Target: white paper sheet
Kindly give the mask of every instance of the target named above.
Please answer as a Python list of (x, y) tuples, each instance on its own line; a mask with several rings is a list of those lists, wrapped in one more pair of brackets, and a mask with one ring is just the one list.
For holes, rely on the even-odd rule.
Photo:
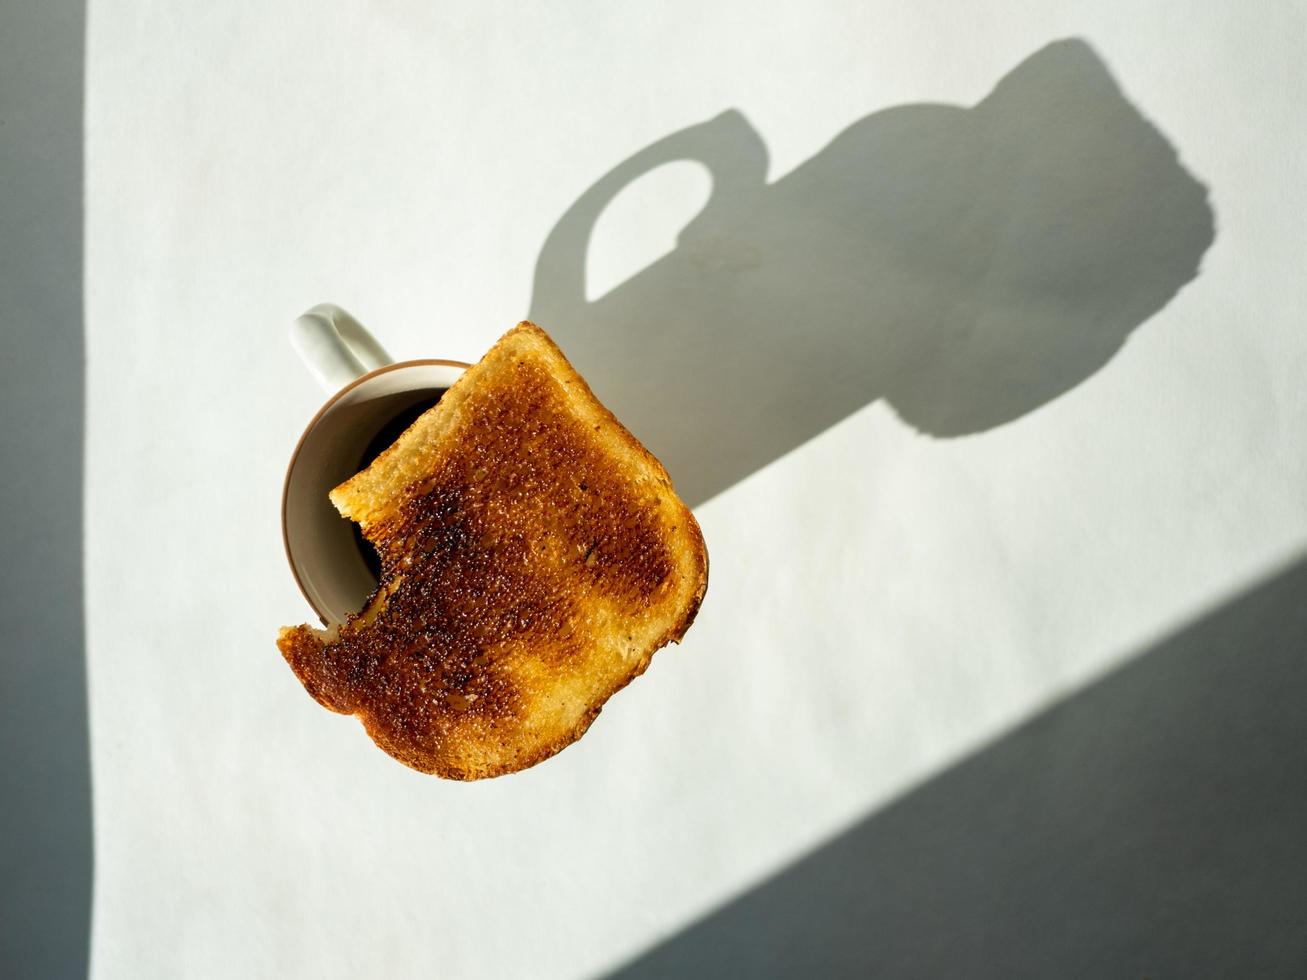
[[(849, 824), (1306, 548), (1307, 298), (1302, 278), (1304, 30), (1297, 5), (1070, 3), (499, 4), (402, 2), (170, 5), (93, 2), (87, 79), (87, 584), (96, 853), (93, 971), (99, 977), (581, 976), (603, 972), (667, 936)], [(277, 520), (282, 471), (297, 435), (322, 399), (284, 340), (287, 322), (314, 302), (341, 302), (374, 329), (395, 355), (474, 359), (530, 309), (534, 263), (555, 220), (604, 173), (658, 139), (736, 108), (765, 142), (772, 183), (817, 155), (845, 127), (883, 109), (925, 102), (974, 107), (1012, 70), (1052, 40), (1084, 39), (1137, 111), (1178, 151), (1182, 168), (1209, 189), (1216, 231), (1198, 272), (1098, 370), (1014, 421), (956, 439), (923, 435), (879, 397), (697, 508), (713, 559), (709, 597), (690, 635), (612, 702), (583, 741), (532, 771), (482, 784), (458, 785), (416, 775), (379, 753), (355, 723), (314, 706), (275, 651), (276, 628), (310, 616), (286, 569)], [(712, 192), (701, 168), (677, 163), (613, 203), (588, 258), (595, 298), (643, 271)], [(1100, 201), (1067, 204), (1066, 221), (1089, 221)], [(739, 255), (738, 243), (717, 242), (703, 256)]]

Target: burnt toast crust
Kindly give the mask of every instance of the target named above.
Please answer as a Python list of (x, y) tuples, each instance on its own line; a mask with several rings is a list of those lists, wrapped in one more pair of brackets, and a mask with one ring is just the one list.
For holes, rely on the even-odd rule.
[(382, 558), (381, 586), (363, 611), (333, 633), (302, 626), (282, 629), (277, 646), (312, 697), (333, 711), (356, 715), (379, 746), (413, 769), (455, 779), (485, 778), (526, 768), (560, 751), (584, 734), (608, 698), (646, 669), (656, 649), (682, 639), (707, 591), (708, 558), (701, 531), (661, 465), (600, 402), (542, 329), (525, 321), (509, 332), (369, 467), (330, 493), (340, 513), (357, 521)]

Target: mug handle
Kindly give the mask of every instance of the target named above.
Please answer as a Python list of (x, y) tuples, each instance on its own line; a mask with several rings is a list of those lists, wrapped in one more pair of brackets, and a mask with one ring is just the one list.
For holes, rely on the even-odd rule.
[(343, 308), (333, 304), (319, 304), (307, 311), (293, 322), (290, 328), (290, 342), (303, 364), (328, 393), (334, 393), (366, 373), (393, 363), (393, 359), (376, 338)]
[(578, 198), (558, 220), (541, 248), (534, 273), (531, 314), (546, 322), (586, 303), (585, 265), (591, 234), (601, 212), (621, 190), (660, 165), (680, 160), (698, 161), (709, 171), (713, 185), (712, 194), (704, 209), (733, 206), (740, 195), (749, 195), (765, 185), (768, 160), (766, 145), (742, 113), (730, 109), (705, 122), (682, 129), (642, 149), (609, 171)]

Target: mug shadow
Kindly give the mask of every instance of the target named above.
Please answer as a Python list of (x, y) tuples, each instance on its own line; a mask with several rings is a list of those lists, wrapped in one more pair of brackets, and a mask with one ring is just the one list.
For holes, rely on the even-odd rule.
[[(1021, 417), (1073, 388), (1108, 362), (1137, 328), (1194, 278), (1215, 231), (1205, 188), (1184, 169), (1171, 145), (1127, 100), (1096, 53), (1082, 40), (1051, 43), (1015, 67), (977, 106), (909, 105), (876, 112), (852, 124), (810, 160), (768, 184), (766, 144), (742, 114), (733, 110), (658, 140), (613, 168), (579, 197), (550, 232), (537, 261), (530, 316), (549, 330), (604, 402), (665, 464), (688, 504), (700, 504), (877, 399), (885, 399), (903, 420), (932, 437), (954, 437), (982, 432)], [(586, 299), (585, 266), (592, 228), (619, 191), (661, 164), (699, 160), (712, 173), (712, 198), (679, 234), (675, 249), (592, 302)]]

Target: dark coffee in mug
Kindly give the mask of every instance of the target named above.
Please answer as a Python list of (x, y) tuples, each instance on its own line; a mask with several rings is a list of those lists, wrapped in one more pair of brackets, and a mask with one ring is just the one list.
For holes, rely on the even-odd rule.
[[(370, 440), (361, 457), (356, 471), (361, 471), (369, 465), (423, 414), (438, 402), (447, 389), (439, 389), (421, 395), (419, 400), (403, 409), (387, 421)], [(381, 566), (380, 559), (374, 547), (363, 535), (359, 525), (350, 522), (357, 547), (371, 574), (380, 582)]]

